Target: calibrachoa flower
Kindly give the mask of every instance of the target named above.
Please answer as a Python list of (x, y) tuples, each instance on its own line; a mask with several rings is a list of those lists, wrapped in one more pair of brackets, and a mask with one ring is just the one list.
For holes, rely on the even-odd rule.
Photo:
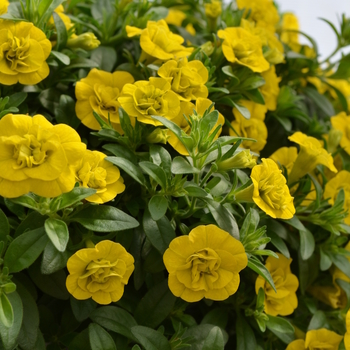
[(31, 23), (27, 22), (15, 22), (3, 19), (0, 23), (0, 83), (6, 85), (12, 85), (18, 83), (25, 85), (34, 85), (46, 78), (49, 74), (49, 67), (46, 61), (51, 51), (51, 42), (47, 39), (45, 34)]
[(233, 113), (236, 119), (230, 123), (234, 129), (234, 131), (230, 128), (229, 132), (231, 136), (240, 136), (255, 139), (256, 142), (243, 140), (242, 147), (250, 149), (251, 151), (259, 153), (265, 146), (267, 141), (268, 132), (264, 121), (267, 110), (266, 105), (262, 105), (249, 101), (244, 100), (239, 103), (245, 107), (249, 110), (251, 115), (250, 119), (246, 119), (236, 108), (233, 108)]
[(275, 70), (275, 66), (270, 66), (272, 67), (268, 70), (262, 73), (262, 76), (265, 80), (265, 84), (259, 88), (265, 100), (265, 104), (268, 110), (274, 111), (277, 107), (277, 98), (279, 94), (280, 90), (279, 87), (279, 83), (281, 80), (281, 78), (277, 77)]
[(86, 148), (77, 132), (65, 124), (53, 125), (42, 115), (29, 116), (8, 114), (0, 120), (0, 195), (10, 198), (18, 197), (29, 192), (45, 197), (55, 197), (65, 192), (71, 191), (75, 184), (75, 176), (73, 167), (81, 157)]
[(252, 185), (235, 194), (236, 200), (241, 201), (254, 201), (257, 206), (267, 214), (272, 217), (275, 218), (289, 219), (293, 217), (295, 210), (293, 202), (293, 198), (290, 194), (289, 189), (286, 183), (286, 180), (278, 166), (273, 160), (262, 158), (262, 163), (253, 167), (251, 174)]
[(119, 169), (111, 163), (103, 159), (107, 156), (102, 152), (86, 150), (84, 153), (82, 158), (79, 163), (75, 168), (77, 180), (82, 187), (92, 188), (97, 190), (97, 192), (91, 196), (86, 198), (87, 201), (101, 204), (109, 201), (116, 197), (116, 195), (122, 193), (125, 189), (123, 178), (120, 175)]
[(183, 21), (186, 17), (186, 14), (183, 12), (174, 8), (170, 8), (167, 17), (163, 20), (165, 20), (167, 24), (169, 24), (177, 26), (181, 26)]
[[(299, 36), (298, 32), (293, 32), (294, 30), (297, 31), (300, 29), (299, 26), (299, 22), (297, 17), (292, 13), (284, 13), (282, 19), (281, 32), (282, 30), (281, 37), (281, 41), (282, 41), (287, 44), (294, 43), (299, 43)], [(291, 30), (293, 31), (288, 31)]]
[(279, 21), (279, 17), (277, 9), (274, 4), (272, 0), (237, 0), (237, 5), (239, 9), (245, 9), (245, 15), (250, 11), (249, 19), (255, 22), (257, 26), (265, 28), (273, 32), (275, 31), (275, 27)]
[(214, 225), (201, 225), (192, 230), (188, 235), (175, 238), (170, 244), (163, 257), (164, 263), (169, 273), (169, 278), (168, 282), (170, 290), (174, 295), (183, 299), (189, 302), (195, 302), (205, 298), (213, 300), (224, 300), (237, 291), (240, 281), (239, 272), (247, 266), (247, 257), (242, 243), (235, 239), (227, 232)]
[(286, 168), (288, 175), (291, 171), (298, 154), (298, 151), (296, 147), (281, 147), (272, 154), (269, 158), (275, 161), (277, 164), (282, 166)]
[(96, 302), (100, 304), (108, 304), (120, 300), (124, 292), (124, 287), (127, 283), (134, 269), (134, 259), (132, 255), (128, 253), (122, 245), (108, 240), (100, 241), (94, 248), (87, 248), (79, 250), (68, 259), (67, 266), (69, 273), (66, 282), (66, 286), (69, 293), (75, 298), (79, 300), (83, 300), (91, 298)]
[(259, 37), (253, 35), (245, 29), (237, 27), (230, 27), (223, 30), (219, 30), (217, 34), (219, 38), (224, 39), (222, 46), (222, 50), (225, 57), (229, 62), (236, 63), (250, 68), (252, 71), (260, 73), (269, 69), (270, 65), (264, 57), (262, 49), (262, 43)]
[(345, 151), (347, 153), (350, 155), (350, 116), (346, 115), (346, 112), (342, 112), (337, 115), (333, 117), (330, 118), (333, 128), (342, 132), (342, 137), (340, 141), (341, 146)]
[(275, 285), (277, 293), (276, 293), (271, 286), (262, 276), (258, 276), (255, 286), (256, 293), (258, 294), (260, 287), (264, 290), (265, 295), (264, 306), (264, 310), (266, 314), (274, 316), (280, 315), (284, 316), (292, 314), (297, 307), (298, 301), (296, 294), (299, 284), (297, 277), (291, 272), (290, 265), (293, 259), (288, 259), (281, 254), (277, 253), (279, 259), (272, 257), (267, 258), (265, 266), (270, 273)]
[[(212, 103), (209, 99), (202, 98), (198, 98), (195, 105), (190, 102), (180, 102), (181, 109), (177, 117), (172, 120), (175, 123), (187, 134), (190, 134), (191, 128), (183, 114), (187, 116), (192, 115), (194, 110), (197, 112), (199, 117), (202, 117), (207, 109), (209, 108)], [(169, 130), (168, 133), (168, 143), (178, 152), (183, 155), (188, 155), (188, 152), (184, 145), (180, 142), (178, 138), (174, 133)], [(217, 121), (216, 125), (212, 128), (211, 133), (215, 130), (218, 125), (224, 125), (225, 119), (221, 113), (219, 113), (218, 121)], [(215, 136), (216, 140), (221, 133), (221, 130)], [(210, 112), (214, 110), (213, 106), (210, 111)]]
[(136, 117), (140, 123), (151, 124), (157, 126), (162, 125), (161, 123), (153, 119), (152, 116), (161, 116), (170, 119), (174, 119), (180, 111), (180, 101), (178, 95), (171, 90), (171, 84), (166, 79), (160, 78), (150, 78), (149, 81), (138, 81), (133, 84), (126, 84), (123, 88), (121, 96), (118, 99), (118, 101), (126, 112), (132, 117)]
[(119, 132), (122, 133), (123, 131), (120, 125), (119, 111), (120, 103), (118, 102), (118, 98), (125, 84), (133, 83), (134, 79), (130, 73), (121, 71), (111, 73), (95, 69), (94, 67), (89, 73), (87, 77), (80, 80), (76, 85), (75, 92), (77, 100), (75, 109), (77, 116), (82, 122), (85, 125), (91, 129), (96, 130), (102, 128), (92, 113), (95, 112), (104, 120), (108, 123), (109, 119), (114, 128)]
[(5, 14), (7, 11), (8, 5), (9, 7), (9, 2), (6, 0), (1, 0), (0, 3), (0, 15)]
[(205, 9), (205, 13), (208, 18), (217, 19), (215, 18), (219, 17), (222, 12), (222, 5), (221, 1), (217, 0), (211, 0), (211, 2), (209, 3), (205, 3), (204, 5)]
[(314, 170), (319, 163), (327, 167), (332, 171), (336, 173), (337, 169), (334, 167), (332, 155), (325, 150), (322, 146), (319, 140), (313, 137), (308, 136), (300, 132), (295, 132), (292, 136), (288, 137), (290, 141), (292, 141), (300, 145), (300, 150), (294, 164), (289, 176), (288, 180), (290, 184), (295, 182), (308, 173)]
[(349, 210), (349, 214), (343, 221), (348, 225), (350, 225), (350, 172), (345, 170), (341, 170), (337, 175), (327, 182), (324, 192), (324, 198), (327, 199), (328, 197), (330, 205), (333, 205), (338, 194), (341, 189), (343, 189), (345, 197), (344, 204), (344, 209)]
[(332, 331), (323, 328), (316, 330), (311, 330), (307, 332), (305, 340), (301, 339), (296, 340), (292, 342), (287, 346), (286, 350), (314, 350), (321, 349), (334, 350), (338, 350), (339, 345), (343, 338), (343, 337)]
[(156, 60), (166, 61), (172, 59), (189, 56), (193, 50), (193, 48), (187, 48), (181, 45), (184, 41), (183, 37), (171, 32), (165, 20), (160, 20), (156, 22), (148, 20), (146, 29), (141, 29), (127, 25), (126, 30), (128, 37), (131, 37), (141, 35), (140, 40), (140, 45), (143, 51), (143, 53), (140, 58), (140, 62), (146, 61), (146, 63), (150, 63)]
[(158, 71), (159, 76), (169, 81), (171, 84), (172, 91), (178, 94), (180, 100), (187, 100), (185, 101), (195, 100), (200, 97), (205, 98), (208, 96), (208, 90), (205, 84), (208, 79), (208, 71), (201, 61), (195, 60), (188, 62), (187, 57), (176, 60), (178, 61), (172, 60), (168, 61), (162, 65)]

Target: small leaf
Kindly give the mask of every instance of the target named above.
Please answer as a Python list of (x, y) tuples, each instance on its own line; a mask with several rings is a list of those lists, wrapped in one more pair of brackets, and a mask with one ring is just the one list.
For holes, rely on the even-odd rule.
[(60, 52), (58, 52), (53, 50), (52, 49), (51, 54), (55, 57), (61, 62), (65, 65), (69, 65), (70, 64), (70, 60), (69, 56), (66, 55)]
[(174, 158), (171, 167), (171, 172), (174, 174), (196, 174), (200, 173), (200, 170), (192, 166), (182, 157), (179, 156)]
[(69, 233), (68, 228), (65, 222), (61, 220), (53, 218), (50, 218), (45, 221), (45, 230), (47, 234), (51, 241), (58, 251), (63, 252), (67, 249), (66, 248), (69, 238)]
[(91, 323), (88, 328), (89, 330), (89, 337), (90, 345), (92, 350), (117, 350), (116, 346), (110, 334), (103, 328), (97, 324), (95, 323)]
[(314, 238), (312, 234), (309, 230), (305, 229), (306, 230), (301, 230), (299, 231), (300, 235), (300, 249), (301, 257), (305, 260), (309, 259), (310, 257), (313, 253), (315, 249), (315, 242)]
[(5, 293), (1, 293), (0, 298), (0, 321), (5, 327), (9, 328), (13, 325), (14, 319), (14, 314), (12, 306), (10, 302)]
[(291, 323), (289, 322), (285, 319), (280, 317), (276, 317), (269, 315), (268, 314), (269, 319), (266, 323), (268, 329), (283, 333), (287, 333), (294, 334), (295, 330)]
[(208, 336), (205, 340), (202, 350), (224, 350), (225, 343), (223, 334), (220, 328), (216, 326), (217, 327), (213, 327), (211, 331), (209, 332)]
[(61, 51), (66, 45), (68, 37), (68, 36), (65, 24), (59, 15), (55, 12), (52, 13), (52, 14), (55, 24), (57, 36), (57, 39), (55, 48), (57, 51)]
[(259, 260), (255, 259), (252, 257), (251, 256), (248, 260), (248, 267), (250, 268), (261, 276), (269, 283), (276, 293), (277, 293), (274, 283), (274, 282), (270, 273), (267, 269)]
[(163, 217), (166, 213), (168, 206), (168, 202), (166, 198), (162, 195), (154, 195), (150, 200), (148, 204), (148, 208), (152, 218), (155, 221), (157, 221)]
[(131, 328), (131, 331), (134, 336), (137, 340), (137, 342), (141, 344), (145, 349), (146, 350), (171, 350), (171, 347), (166, 337), (159, 332), (150, 328), (142, 326), (135, 326)]

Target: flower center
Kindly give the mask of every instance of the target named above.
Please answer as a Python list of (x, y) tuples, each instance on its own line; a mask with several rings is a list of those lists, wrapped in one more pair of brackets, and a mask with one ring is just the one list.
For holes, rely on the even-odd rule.
[(211, 248), (206, 248), (196, 252), (187, 258), (186, 262), (191, 264), (190, 265), (192, 281), (192, 286), (193, 290), (206, 290), (213, 289), (213, 284), (219, 277), (217, 270), (220, 268), (221, 260), (217, 253)]
[(18, 37), (9, 38), (7, 43), (5, 45), (4, 50), (3, 48), (4, 55), (9, 65), (11, 70), (15, 70), (21, 67), (28, 67), (28, 63), (23, 62), (28, 58), (29, 54), (28, 52), (30, 47), (29, 36), (26, 38), (16, 38)]
[(83, 183), (81, 184), (85, 187), (93, 188), (95, 189), (99, 189), (98, 193), (100, 193), (106, 191), (106, 179), (107, 173), (105, 169), (101, 167), (98, 167), (92, 168), (90, 164), (86, 162), (83, 166), (78, 172), (78, 180)]
[(86, 280), (86, 286), (87, 290), (93, 293), (99, 290), (107, 289), (110, 285), (111, 279), (116, 278), (123, 278), (126, 271), (126, 265), (124, 261), (119, 259), (114, 262), (104, 259), (98, 259), (92, 261), (86, 266), (85, 273), (78, 278), (81, 280)]
[(45, 160), (46, 156), (46, 152), (42, 150), (42, 145), (37, 139), (34, 135), (28, 135), (28, 134), (14, 141), (14, 153), (13, 158), (17, 160), (17, 165), (16, 169), (19, 169), (27, 167), (31, 168), (38, 165), (42, 164)]
[(118, 88), (109, 87), (109, 86), (95, 84), (94, 88), (95, 96), (95, 101), (100, 108), (101, 110), (106, 111), (112, 114), (114, 113), (118, 113), (118, 109), (120, 105), (117, 100), (120, 94), (120, 92)]
[(259, 193), (264, 202), (268, 204), (271, 208), (279, 210), (284, 210), (287, 206), (285, 201), (284, 186), (285, 184), (283, 180), (285, 178), (280, 176), (282, 175), (279, 173), (271, 172), (267, 177), (263, 178), (259, 181)]
[(138, 89), (135, 93), (137, 107), (144, 113), (151, 115), (155, 115), (163, 106), (163, 100), (162, 98), (165, 91), (162, 90), (151, 85)]

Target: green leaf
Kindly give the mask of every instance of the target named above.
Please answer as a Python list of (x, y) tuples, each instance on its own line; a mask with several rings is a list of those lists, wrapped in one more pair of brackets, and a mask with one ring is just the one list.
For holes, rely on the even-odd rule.
[(267, 231), (267, 236), (271, 238), (271, 242), (288, 260), (290, 257), (289, 249), (283, 240), (274, 232), (270, 230)]
[(184, 189), (186, 190), (188, 196), (191, 197), (205, 198), (208, 197), (210, 198), (209, 194), (203, 189), (194, 183), (192, 182), (188, 182), (184, 185)]
[(103, 148), (110, 152), (114, 155), (128, 160), (135, 165), (136, 165), (138, 160), (134, 153), (127, 148), (121, 145), (117, 144), (105, 144), (107, 145), (103, 145)]
[(163, 169), (155, 164), (145, 161), (143, 162), (139, 162), (139, 165), (146, 174), (147, 174), (154, 180), (164, 189), (166, 189), (167, 185), (167, 180), (166, 175)]
[(96, 308), (97, 307), (97, 303), (91, 299), (82, 300), (78, 300), (71, 296), (70, 299), (70, 303), (72, 310), (73, 313), (76, 319), (80, 322), (81, 322), (87, 319), (90, 315)]
[(142, 326), (135, 326), (130, 329), (132, 333), (137, 340), (137, 342), (143, 346), (147, 350), (171, 350), (171, 347), (166, 337), (159, 332), (150, 328)]
[(252, 350), (257, 348), (257, 345), (254, 333), (244, 317), (243, 318), (239, 311), (237, 314), (236, 329), (237, 350)]
[(287, 333), (294, 334), (295, 330), (291, 323), (289, 322), (285, 319), (280, 317), (276, 317), (269, 315), (268, 314), (269, 319), (266, 323), (268, 329), (283, 333)]
[(38, 206), (38, 202), (36, 200), (37, 197), (35, 195), (28, 193), (30, 194), (23, 195), (19, 197), (9, 199), (10, 202), (32, 209), (37, 210)]
[(65, 222), (61, 220), (53, 218), (48, 218), (45, 222), (45, 230), (52, 243), (58, 251), (63, 252), (67, 249), (66, 248), (69, 238), (69, 233), (68, 228)]
[(94, 61), (98, 64), (100, 69), (104, 71), (111, 72), (117, 60), (117, 54), (114, 48), (106, 46), (99, 46), (99, 47), (92, 51), (91, 58)]
[(7, 217), (1, 209), (0, 210), (0, 242), (2, 241), (6, 242), (7, 240), (6, 236), (10, 234), (10, 228), (9, 223)]
[(35, 347), (37, 340), (39, 332), (39, 313), (38, 308), (36, 302), (30, 292), (26, 289), (24, 285), (16, 281), (17, 287), (17, 291), (21, 298), (23, 306), (23, 319), (21, 329), (19, 335), (18, 342), (22, 350), (29, 350), (36, 349)]
[(113, 340), (113, 339), (109, 333), (96, 323), (91, 323), (88, 328), (89, 330), (89, 335), (90, 345), (92, 350), (117, 350), (116, 346)]
[(17, 92), (19, 93), (15, 93), (10, 96), (9, 95), (9, 100), (7, 104), (5, 105), (8, 107), (17, 107), (23, 103), (26, 99), (27, 97), (27, 93), (23, 92)]
[(187, 160), (185, 160), (185, 158), (178, 156), (174, 158), (171, 167), (171, 172), (174, 174), (196, 174), (200, 173), (200, 170), (196, 168), (189, 164)]
[(349, 54), (345, 56), (340, 60), (340, 61), (336, 72), (330, 76), (329, 75), (329, 79), (346, 79), (350, 77), (350, 64), (349, 66), (350, 60), (350, 56)]
[(148, 208), (152, 218), (155, 222), (159, 220), (165, 215), (168, 208), (168, 200), (162, 195), (156, 195), (152, 197), (148, 203)]
[(69, 65), (70, 63), (70, 57), (60, 52), (59, 52), (52, 50), (51, 52), (51, 56), (52, 55), (65, 65)]
[(66, 71), (74, 69), (86, 68), (90, 69), (94, 68), (98, 68), (98, 64), (94, 61), (83, 57), (79, 57), (79, 58), (72, 59), (70, 64), (66, 67), (61, 70)]
[(15, 345), (17, 344), (17, 340), (21, 327), (23, 316), (23, 308), (21, 298), (17, 292), (13, 292), (7, 296), (10, 302), (13, 309), (14, 315), (14, 322), (10, 328), (5, 327), (0, 321), (0, 335), (3, 346), (5, 350), (10, 350), (14, 349)]
[(59, 103), (57, 107), (54, 108), (54, 112), (58, 123), (63, 123), (68, 125), (75, 129), (79, 126), (80, 122), (80, 121), (77, 117), (75, 111), (75, 101), (71, 96), (67, 95), (61, 94), (59, 99)]
[(338, 254), (329, 254), (329, 256), (331, 259), (334, 265), (340, 269), (346, 276), (350, 278), (350, 263), (346, 256)]
[(329, 326), (328, 322), (327, 321), (327, 317), (323, 311), (319, 310), (317, 310), (312, 317), (308, 326), (308, 331), (313, 330), (315, 330), (323, 328), (328, 328)]
[(205, 340), (202, 350), (224, 350), (224, 345), (225, 345), (223, 333), (219, 327), (215, 327), (213, 328), (212, 328), (208, 335), (208, 336)]
[(43, 255), (41, 266), (41, 272), (44, 274), (51, 274), (63, 268), (65, 268), (70, 254), (67, 251), (63, 252), (58, 251), (53, 244), (49, 241), (46, 246), (44, 250)]
[(249, 119), (250, 119), (251, 115), (250, 116), (250, 111), (245, 107), (236, 103), (233, 100), (232, 103), (237, 110), (241, 113), (244, 118)]
[(186, 147), (185, 143), (183, 142), (182, 135), (182, 130), (178, 125), (171, 121), (165, 118), (157, 116), (152, 116), (152, 118), (160, 122), (175, 134), (178, 138), (184, 145)]
[(58, 14), (55, 12), (52, 13), (52, 14), (55, 24), (57, 36), (57, 40), (56, 43), (55, 48), (57, 51), (61, 51), (66, 45), (68, 38), (68, 36), (65, 24)]
[(65, 270), (60, 270), (53, 273), (49, 275), (45, 275), (41, 273), (40, 262), (38, 261), (30, 267), (28, 271), (30, 276), (32, 280), (40, 290), (49, 295), (57, 299), (64, 300), (69, 300), (69, 294), (66, 288), (66, 280), (67, 276)]
[(207, 201), (208, 208), (213, 216), (219, 227), (230, 234), (230, 235), (239, 240), (239, 229), (236, 221), (235, 218), (231, 212), (225, 207), (219, 203), (214, 200), (206, 198), (205, 199), (206, 203)]
[(127, 214), (116, 208), (111, 206), (101, 205), (102, 206), (89, 205), (84, 209), (73, 214), (70, 218), (71, 221), (77, 222), (89, 229), (93, 231), (100, 232), (105, 232), (120, 231), (129, 229), (134, 228), (140, 226), (137, 220)]
[(171, 312), (177, 299), (170, 291), (168, 287), (168, 281), (164, 279), (164, 281), (152, 287), (143, 297), (138, 304), (134, 313), (135, 318), (141, 326), (142, 325), (147, 326), (152, 328), (156, 328)]
[(5, 293), (1, 293), (0, 298), (0, 321), (6, 328), (10, 328), (13, 325), (14, 321), (14, 314), (12, 306), (6, 294)]
[(320, 249), (320, 269), (321, 271), (325, 271), (327, 270), (331, 267), (332, 263), (332, 261), (328, 254), (326, 252), (325, 253), (321, 247)]
[(57, 197), (51, 202), (50, 207), (51, 210), (58, 211), (71, 206), (80, 201), (96, 193), (96, 190), (94, 189), (82, 187), (75, 187), (72, 191), (63, 194)]
[(150, 148), (150, 159), (151, 157), (153, 163), (161, 167), (165, 172), (169, 177), (171, 173), (171, 161), (172, 161), (171, 157), (169, 153), (164, 147), (157, 145), (151, 145)]
[(315, 242), (314, 238), (312, 234), (309, 230), (305, 229), (306, 230), (301, 230), (299, 231), (300, 235), (300, 249), (301, 257), (305, 260), (309, 259), (310, 257), (313, 253), (315, 249)]
[(326, 97), (326, 96), (320, 94), (316, 89), (308, 87), (307, 87), (303, 89), (304, 93), (328, 116), (332, 116), (336, 114), (334, 109), (330, 101)]
[(270, 273), (264, 265), (258, 260), (252, 257), (249, 257), (248, 260), (248, 267), (250, 268), (264, 278), (271, 286), (274, 290), (275, 291), (277, 292), (275, 287), (274, 282)]
[(229, 313), (228, 315), (228, 311), (229, 312), (227, 308), (223, 307), (219, 307), (211, 310), (204, 316), (201, 322), (201, 324), (209, 324), (220, 327), (220, 328), (225, 329), (227, 325)]
[(147, 187), (147, 184), (144, 176), (142, 172), (139, 167), (138, 167), (127, 159), (120, 157), (107, 157), (104, 159), (116, 165), (120, 168), (122, 169), (135, 180), (145, 187)]
[(222, 67), (222, 69), (223, 73), (232, 78), (233, 78), (234, 82), (234, 85), (238, 85), (240, 81), (238, 77), (234, 74), (231, 66), (226, 66)]
[(122, 335), (130, 339), (135, 340), (135, 338), (131, 330), (134, 326), (138, 326), (135, 320), (127, 311), (115, 306), (103, 306), (93, 311), (90, 317), (94, 322), (107, 329)]
[(39, 256), (44, 249), (48, 241), (48, 238), (45, 232), (44, 228), (41, 228), (26, 232), (21, 235), (12, 241), (7, 250), (4, 259), (4, 264), (8, 267), (10, 272), (18, 272), (24, 269), (29, 267)]
[(44, 28), (43, 27), (47, 22), (53, 13), (54, 11), (64, 0), (41, 0), (38, 7), (39, 20), (36, 26), (40, 28)]
[(163, 254), (168, 247), (170, 243), (176, 236), (175, 232), (166, 216), (164, 216), (158, 221), (153, 220), (148, 210), (145, 210), (143, 218), (143, 228), (145, 233), (147, 237), (150, 241), (153, 246), (162, 254)]

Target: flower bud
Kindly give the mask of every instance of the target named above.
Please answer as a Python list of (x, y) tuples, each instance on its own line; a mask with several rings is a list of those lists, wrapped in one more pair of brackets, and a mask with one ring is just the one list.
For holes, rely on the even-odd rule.
[(7, 283), (1, 287), (2, 289), (5, 293), (5, 294), (9, 294), (15, 291), (16, 289), (16, 285), (12, 282), (8, 282), (10, 283)]
[(256, 161), (255, 160), (252, 156), (249, 150), (243, 150), (232, 157), (218, 162), (218, 169), (221, 170), (239, 169), (244, 168), (251, 168), (255, 166), (256, 165)]
[(328, 151), (331, 153), (333, 153), (337, 148), (340, 143), (341, 140), (343, 135), (342, 131), (334, 129), (331, 129), (329, 133), (328, 142)]
[(211, 3), (204, 4), (205, 8), (205, 13), (208, 18), (215, 19), (219, 17), (222, 12), (222, 6), (221, 1), (216, 0), (212, 0)]
[(80, 35), (77, 35), (73, 34), (69, 40), (68, 38), (67, 45), (68, 47), (73, 48), (80, 48), (88, 51), (96, 49), (100, 44), (100, 42), (92, 32), (88, 32)]
[(158, 143), (166, 144), (169, 137), (168, 134), (168, 130), (166, 129), (156, 128), (147, 136), (146, 141), (151, 144)]
[(214, 51), (214, 46), (212, 42), (209, 41), (207, 42), (202, 45), (201, 46), (201, 50), (208, 56), (210, 56)]

